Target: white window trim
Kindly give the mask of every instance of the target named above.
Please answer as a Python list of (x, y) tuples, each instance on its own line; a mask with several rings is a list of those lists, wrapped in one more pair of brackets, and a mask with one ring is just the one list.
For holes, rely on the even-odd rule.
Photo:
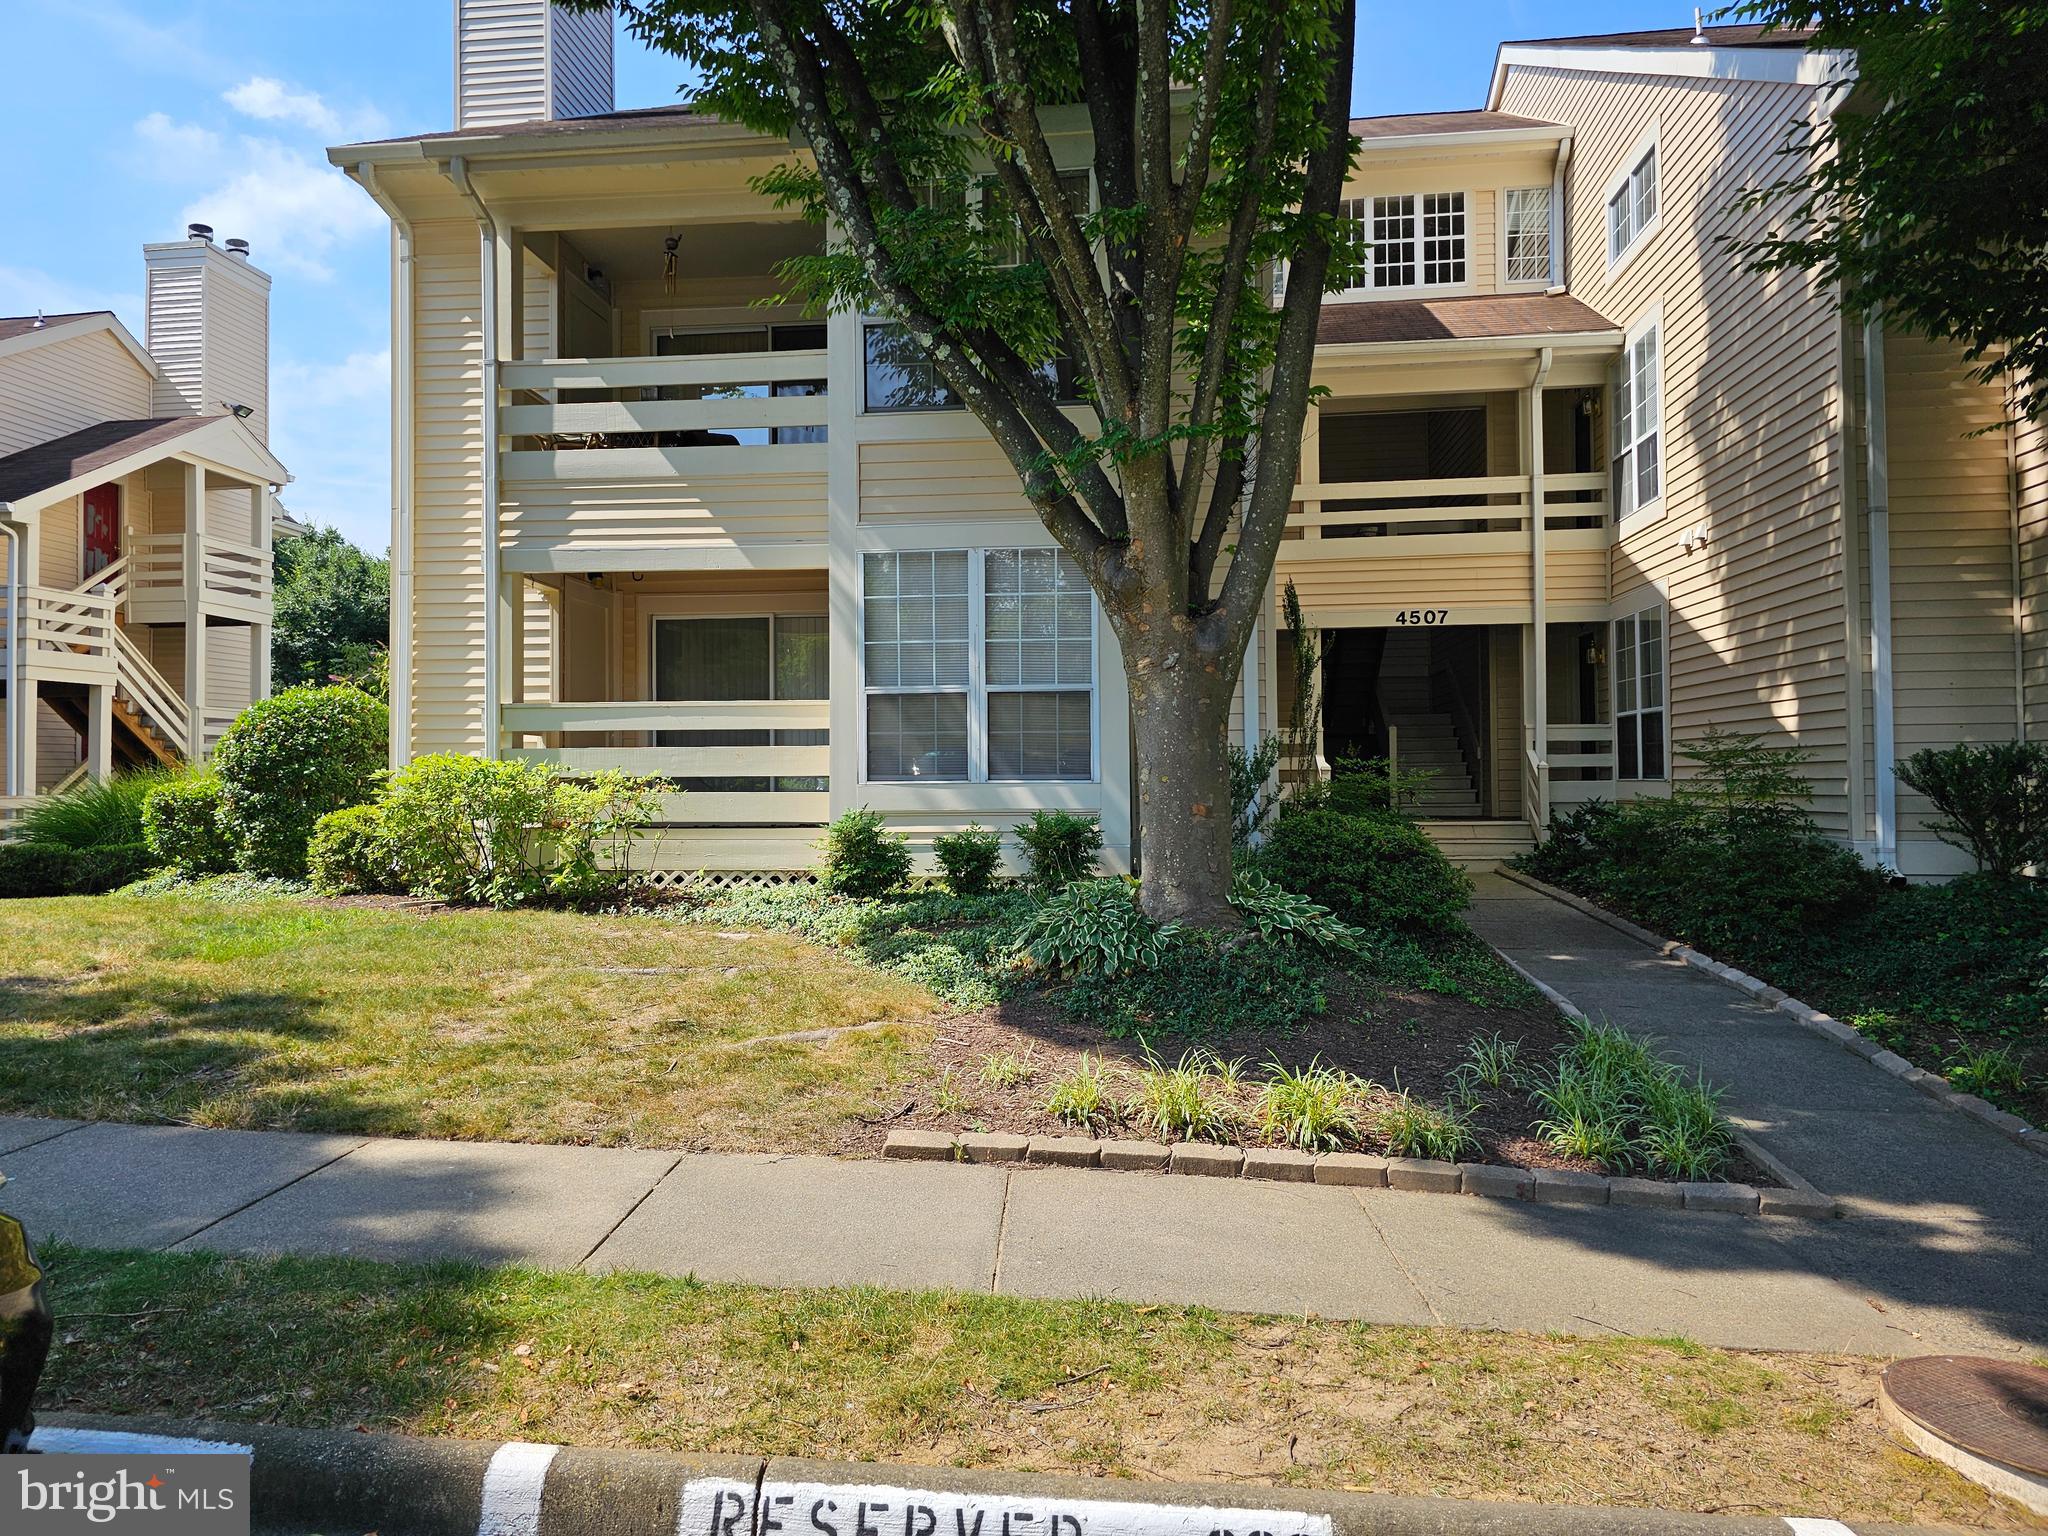
[[(1661, 228), (1666, 201), (1664, 190), (1666, 166), (1661, 147), (1661, 124), (1654, 120), (1623, 157), (1603, 187), (1599, 207), (1606, 275), (1610, 280), (1618, 276), (1649, 243)], [(1615, 193), (1627, 184), (1635, 169), (1652, 149), (1657, 153), (1657, 207), (1649, 220), (1635, 231), (1627, 245), (1617, 250), (1613, 243), (1611, 206)]]
[[(1639, 317), (1626, 331), (1617, 367), (1627, 369), (1634, 346), (1653, 329), (1657, 334), (1656, 381), (1657, 387), (1658, 425), (1656, 430), (1657, 476), (1658, 494), (1647, 502), (1629, 506), (1625, 513), (1617, 504), (1615, 523), (1617, 531), (1638, 526), (1645, 520), (1656, 521), (1664, 517), (1668, 488), (1667, 472), (1668, 414), (1665, 406), (1667, 363), (1664, 342), (1662, 309), (1660, 304)], [(1610, 416), (1609, 464), (1611, 469), (1613, 454), (1611, 417), (1614, 405), (1611, 385), (1608, 409)], [(1632, 461), (1631, 483), (1636, 475)], [(1610, 472), (1610, 497), (1612, 493), (1612, 476)]]
[[(1371, 203), (1375, 197), (1413, 196), (1416, 200), (1416, 269), (1419, 277), (1423, 267), (1422, 199), (1427, 196), (1456, 194), (1463, 197), (1465, 225), (1464, 244), (1465, 280), (1454, 284), (1424, 284), (1419, 281), (1413, 285), (1377, 287), (1371, 285), (1371, 240), (1366, 241), (1366, 285), (1346, 288), (1330, 296), (1341, 300), (1406, 299), (1436, 297), (1473, 292), (1475, 263), (1473, 257), (1476, 217), (1476, 190), (1462, 185), (1405, 192), (1381, 192), (1346, 189), (1341, 201)], [(1370, 224), (1371, 216), (1368, 206), (1365, 223)]]
[[(1051, 778), (990, 778), (988, 771), (988, 698), (991, 692), (1079, 692), (1080, 685), (989, 685), (986, 676), (986, 558), (992, 551), (1058, 550), (1055, 544), (1005, 543), (965, 548), (968, 559), (968, 679), (965, 687), (870, 687), (866, 678), (864, 562), (868, 555), (959, 552), (957, 547), (867, 549), (856, 553), (856, 570), (861, 584), (855, 607), (854, 642), (858, 675), (856, 737), (858, 784), (887, 786), (929, 784), (1071, 785), (1101, 783), (1101, 663), (1099, 603), (1091, 589), (1089, 596), (1090, 640), (1090, 772), (1086, 780)], [(876, 694), (933, 695), (963, 692), (967, 695), (968, 772), (965, 778), (943, 780), (873, 779), (869, 778), (867, 728), (869, 699)]]
[[(1660, 619), (1659, 680), (1663, 773), (1656, 777), (1623, 778), (1621, 774), (1621, 732), (1623, 716), (1638, 717), (1643, 713), (1640, 672), (1636, 680), (1636, 708), (1624, 712), (1619, 706), (1614, 675), (1609, 677), (1610, 715), (1614, 736), (1615, 783), (1658, 784), (1669, 782), (1672, 773), (1671, 740), (1672, 717), (1670, 683), (1671, 635), (1669, 599), (1664, 589), (1652, 587), (1650, 600), (1628, 599), (1635, 605), (1612, 615), (1608, 625), (1610, 673), (1619, 654), (1618, 627), (1624, 621), (1638, 621), (1643, 614), (1655, 611)], [(1640, 657), (1639, 637), (1634, 646), (1635, 656)], [(1638, 750), (1638, 767), (1642, 759)]]
[[(1552, 184), (1503, 187), (1496, 192), (1498, 266), (1497, 284), (1507, 290), (1548, 289), (1556, 266), (1559, 213)], [(1512, 278), (1509, 273), (1509, 203), (1511, 194), (1517, 192), (1540, 192), (1547, 214), (1548, 243), (1544, 272), (1537, 278)]]

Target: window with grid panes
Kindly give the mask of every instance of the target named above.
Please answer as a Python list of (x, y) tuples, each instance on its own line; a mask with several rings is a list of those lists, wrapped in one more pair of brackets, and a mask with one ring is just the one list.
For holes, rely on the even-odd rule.
[(1617, 779), (1625, 780), (1660, 780), (1666, 777), (1666, 739), (1664, 609), (1657, 604), (1613, 622), (1613, 681)]
[(1086, 779), (1093, 775), (1093, 598), (1083, 571), (1063, 550), (1033, 549), (984, 551), (984, 683), (987, 695), (987, 776), (991, 779)]
[(1551, 190), (1547, 187), (1509, 189), (1504, 196), (1505, 280), (1513, 283), (1547, 281), (1551, 274)]

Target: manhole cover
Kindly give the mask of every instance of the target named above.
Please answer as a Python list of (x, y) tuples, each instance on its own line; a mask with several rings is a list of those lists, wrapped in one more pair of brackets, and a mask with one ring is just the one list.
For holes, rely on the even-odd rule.
[(1898, 1410), (1937, 1437), (1974, 1454), (2036, 1476), (2048, 1475), (2048, 1369), (1977, 1357), (1933, 1356), (1898, 1361), (1887, 1368), (1882, 1377), (1883, 1391)]

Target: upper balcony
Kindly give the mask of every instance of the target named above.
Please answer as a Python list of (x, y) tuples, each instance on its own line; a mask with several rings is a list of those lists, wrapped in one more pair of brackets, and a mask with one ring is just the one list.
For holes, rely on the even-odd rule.
[(525, 320), (518, 357), (500, 364), (501, 524), (507, 568), (532, 572), (651, 568), (650, 551), (666, 549), (681, 563), (708, 546), (791, 547), (791, 560), (813, 565), (826, 536), (827, 374), (826, 326), (792, 306), (774, 305), (780, 263), (821, 249), (816, 227), (788, 218), (708, 224), (523, 233), (514, 291)]

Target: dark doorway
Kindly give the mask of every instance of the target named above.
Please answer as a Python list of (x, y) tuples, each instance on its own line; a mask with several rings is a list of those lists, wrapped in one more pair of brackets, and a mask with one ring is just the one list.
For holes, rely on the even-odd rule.
[(1392, 747), (1398, 769), (1429, 774), (1412, 807), (1426, 819), (1482, 819), (1492, 815), (1488, 632), (1484, 626), (1399, 627), (1326, 630), (1323, 675), (1325, 758), (1337, 769), (1346, 760), (1386, 759)]

